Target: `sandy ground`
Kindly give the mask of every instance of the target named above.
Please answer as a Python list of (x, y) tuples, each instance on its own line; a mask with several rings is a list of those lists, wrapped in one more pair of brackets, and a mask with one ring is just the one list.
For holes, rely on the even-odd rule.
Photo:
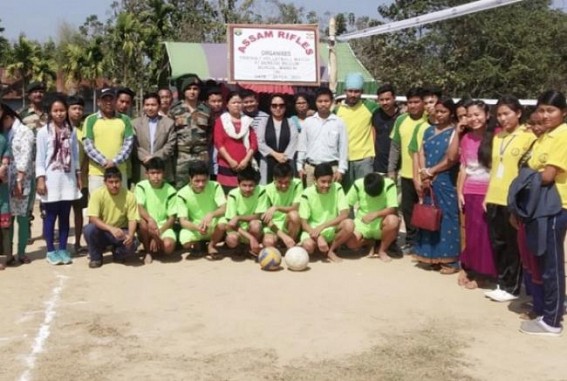
[[(39, 240), (29, 248), (34, 263), (0, 272), (2, 323), (0, 327), (0, 380), (7, 380), (406, 380), (567, 380), (567, 339), (563, 338), (535, 338), (518, 333), (520, 302), (500, 304), (486, 300), (481, 290), (465, 290), (456, 286), (456, 276), (447, 276), (417, 268), (408, 257), (386, 264), (374, 259), (350, 257), (339, 265), (313, 261), (307, 271), (298, 273), (289, 271), (265, 272), (251, 259), (242, 261), (228, 258), (218, 262), (181, 258), (144, 266), (135, 259), (125, 264), (106, 263), (101, 269), (89, 270), (86, 257), (78, 258), (69, 266), (51, 266), (44, 259), (44, 242)], [(39, 226), (36, 222), (33, 236), (39, 236)]]

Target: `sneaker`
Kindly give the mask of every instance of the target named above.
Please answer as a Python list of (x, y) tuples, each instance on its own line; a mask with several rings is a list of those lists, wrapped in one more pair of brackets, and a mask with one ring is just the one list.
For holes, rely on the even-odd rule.
[(71, 264), (72, 262), (71, 256), (69, 252), (66, 250), (58, 250), (57, 253), (63, 264)]
[(533, 320), (526, 321), (521, 324), (520, 328), (520, 332), (531, 335), (545, 336), (554, 337), (560, 337), (562, 334), (562, 327), (552, 327), (543, 321), (542, 316)]
[(47, 262), (53, 265), (58, 265), (63, 263), (60, 257), (57, 252), (58, 251), (51, 251), (53, 252), (49, 252), (46, 254), (46, 258)]
[(518, 296), (516, 296), (504, 290), (500, 289), (497, 289), (490, 293), (491, 292), (485, 293), (486, 296), (494, 301), (499, 302), (507, 302), (518, 299)]
[(91, 260), (89, 263), (89, 268), (93, 269), (98, 268), (100, 268), (102, 265), (102, 261)]
[(500, 289), (498, 285), (497, 284), (496, 289), (484, 292), (485, 297), (491, 298), (492, 300), (494, 295), (498, 295), (500, 293)]

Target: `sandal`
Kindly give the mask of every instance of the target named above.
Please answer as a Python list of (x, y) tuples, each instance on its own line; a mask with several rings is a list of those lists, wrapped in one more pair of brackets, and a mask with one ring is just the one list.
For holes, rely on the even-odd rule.
[(18, 255), (18, 259), (20, 263), (25, 264), (30, 264), (31, 262), (31, 260), (24, 254), (20, 255)]
[(459, 269), (455, 268), (456, 267), (445, 266), (441, 266), (440, 273), (440, 274), (447, 275), (455, 274), (455, 273), (459, 272)]

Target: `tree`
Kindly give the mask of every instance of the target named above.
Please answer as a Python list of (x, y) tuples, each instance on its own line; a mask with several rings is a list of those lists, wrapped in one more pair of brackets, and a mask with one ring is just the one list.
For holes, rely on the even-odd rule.
[[(10, 44), (7, 39), (3, 36), (2, 35), (5, 30), (6, 29), (0, 26), (0, 61), (0, 65), (3, 66), (8, 62), (9, 62), (9, 58), (11, 54), (11, 48)], [(1, 18), (0, 20), (0, 24), (1, 26)]]
[[(557, 44), (557, 37), (567, 34), (567, 14), (551, 9), (548, 0), (533, 0), (486, 11), (395, 33), (357, 40), (352, 43), (353, 48), (366, 67), (381, 81), (390, 81), (396, 84), (400, 90), (405, 91), (411, 86), (433, 84), (440, 86), (453, 96), (470, 95), (474, 97), (497, 97), (505, 93), (511, 93), (517, 96), (533, 98), (546, 88), (553, 87), (567, 90), (567, 49), (564, 44)], [(379, 14), (387, 21), (396, 21), (465, 3), (469, 0), (399, 0), (392, 4), (378, 7)]]
[[(36, 42), (28, 40), (23, 34), (20, 35), (18, 41), (13, 46), (11, 59), (12, 63), (8, 64), (6, 68), (8, 75), (21, 80), (22, 90), (22, 94), (25, 94), (25, 90), (28, 84), (34, 75), (35, 67), (40, 60), (41, 52), (41, 46)], [(25, 104), (25, 96), (24, 98), (24, 106)]]

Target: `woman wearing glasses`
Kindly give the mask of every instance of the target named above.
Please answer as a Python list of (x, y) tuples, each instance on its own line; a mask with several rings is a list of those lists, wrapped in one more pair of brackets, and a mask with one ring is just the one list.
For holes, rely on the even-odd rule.
[(258, 142), (258, 148), (261, 155), (260, 166), (261, 182), (262, 186), (273, 181), (273, 168), (276, 163), (288, 163), (293, 169), (294, 165), (293, 161), (297, 146), (298, 136), (298, 132), (289, 119), (285, 117), (286, 111), (286, 103), (283, 95), (279, 94), (275, 94), (271, 96), (270, 105), (270, 117), (263, 123), (259, 125), (257, 130)]

